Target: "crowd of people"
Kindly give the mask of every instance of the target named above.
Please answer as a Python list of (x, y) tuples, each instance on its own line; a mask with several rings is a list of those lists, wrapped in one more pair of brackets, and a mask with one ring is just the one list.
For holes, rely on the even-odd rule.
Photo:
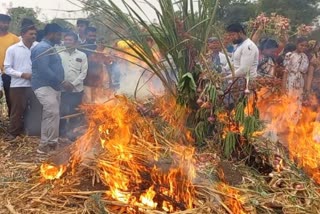
[[(120, 76), (117, 61), (105, 47), (103, 39), (97, 39), (97, 29), (90, 26), (89, 20), (81, 19), (77, 20), (77, 28), (75, 32), (65, 30), (55, 23), (47, 24), (43, 30), (37, 29), (31, 20), (24, 19), (21, 24), (21, 32), (20, 37), (8, 32), (11, 19), (8, 15), (0, 14), (0, 67), (2, 76), (0, 96), (3, 96), (2, 89), (4, 89), (10, 123), (6, 140), (12, 140), (28, 131), (28, 127), (38, 126), (33, 122), (39, 120), (39, 126), (41, 138), (37, 153), (48, 153), (56, 148), (59, 142), (59, 137), (65, 135), (68, 131), (65, 121), (60, 120), (62, 116), (76, 114), (81, 103), (96, 103), (101, 97), (108, 98), (120, 87)], [(279, 42), (270, 38), (260, 38), (257, 32), (250, 40), (241, 24), (236, 23), (229, 25), (226, 29), (225, 41), (221, 41), (214, 37), (209, 38), (207, 42), (209, 60), (210, 60), (215, 71), (222, 74), (227, 80), (235, 77), (251, 79), (252, 80), (258, 76), (265, 76), (282, 78), (283, 82), (282, 87), (295, 101), (301, 107), (303, 100), (312, 90), (312, 83), (316, 82), (317, 70), (320, 66), (318, 42), (310, 42), (305, 38), (298, 38), (295, 45), (285, 41)], [(152, 47), (153, 40), (148, 41)], [(292, 116), (297, 119), (297, 115)]]
[(68, 133), (68, 127), (61, 117), (77, 113), (81, 103), (87, 104), (96, 103), (102, 95), (105, 101), (119, 86), (119, 76), (113, 67), (116, 61), (107, 55), (105, 45), (97, 40), (97, 29), (89, 25), (89, 20), (81, 19), (77, 20), (77, 32), (64, 30), (56, 23), (47, 24), (43, 30), (38, 30), (30, 19), (23, 19), (20, 30), (20, 37), (8, 32), (11, 19), (8, 15), (0, 14), (0, 42), (1, 82), (1, 97), (3, 96), (2, 89), (4, 89), (10, 123), (8, 128), (8, 132), (5, 138), (9, 141), (13, 140), (18, 136), (35, 132), (39, 126), (41, 138), (37, 153), (47, 153), (56, 149), (59, 142), (59, 137)]
[[(214, 37), (208, 38), (208, 47), (211, 59), (215, 69), (227, 78), (236, 77), (241, 77), (244, 79), (248, 79), (252, 82), (257, 78), (262, 77), (277, 78), (282, 80), (281, 88), (282, 92), (290, 98), (292, 106), (288, 106), (289, 115), (289, 119), (297, 123), (301, 116), (301, 110), (303, 103), (307, 103), (311, 93), (315, 94), (320, 101), (319, 85), (318, 84), (320, 63), (319, 52), (319, 45), (317, 41), (313, 40), (309, 40), (305, 37), (299, 37), (295, 39), (295, 43), (290, 43), (285, 35), (283, 40), (279, 42), (272, 38), (262, 38), (258, 29), (251, 39), (247, 37), (244, 27), (238, 23), (227, 26), (225, 41), (220, 41)], [(229, 58), (232, 68), (228, 63)], [(233, 76), (231, 70), (231, 69), (233, 69)]]

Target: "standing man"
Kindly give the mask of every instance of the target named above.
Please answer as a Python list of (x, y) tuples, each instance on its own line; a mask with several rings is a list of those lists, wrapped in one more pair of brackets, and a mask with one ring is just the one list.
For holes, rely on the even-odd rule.
[(79, 49), (87, 55), (88, 61), (88, 70), (87, 75), (84, 81), (84, 95), (83, 99), (84, 103), (94, 103), (95, 98), (98, 94), (97, 88), (101, 87), (103, 83), (102, 80), (102, 75), (103, 69), (102, 64), (98, 62), (98, 55), (96, 52), (97, 46), (96, 42), (97, 38), (97, 29), (93, 27), (88, 27), (86, 30), (86, 43), (83, 45), (84, 49)]
[[(228, 26), (226, 30), (228, 35), (228, 36), (236, 46), (232, 56), (232, 61), (235, 71), (235, 76), (238, 77), (246, 77), (247, 72), (249, 72), (251, 78), (253, 78), (257, 76), (257, 70), (259, 59), (259, 52), (258, 48), (253, 41), (248, 38), (244, 29), (241, 24), (237, 23)], [(231, 75), (230, 74), (227, 78), (231, 77)]]
[(84, 19), (78, 19), (76, 25), (77, 25), (78, 37), (79, 44), (82, 45), (85, 43), (86, 43), (86, 31), (89, 26), (90, 22), (88, 20)]
[(36, 96), (43, 107), (41, 127), (41, 140), (37, 152), (42, 154), (55, 150), (58, 143), (59, 134), (60, 112), (60, 106), (61, 86), (68, 90), (74, 87), (70, 83), (64, 82), (64, 72), (60, 57), (53, 46), (61, 42), (62, 27), (54, 23), (45, 25), (44, 33), (45, 37), (31, 52), (32, 68), (32, 75), (31, 84)]
[(15, 35), (9, 32), (8, 31), (11, 20), (10, 16), (4, 14), (0, 14), (0, 70), (2, 74), (2, 78), (4, 91), (5, 93), (6, 101), (8, 108), (8, 115), (10, 116), (11, 107), (9, 94), (10, 88), (11, 77), (5, 74), (4, 73), (4, 65), (3, 67), (6, 51), (7, 49), (14, 44), (18, 43), (20, 41), (18, 37)]
[(21, 36), (22, 40), (18, 43), (9, 47), (7, 50), (5, 59), (4, 64), (5, 69), (5, 73), (11, 77), (10, 94), (11, 111), (10, 118), (10, 123), (8, 131), (9, 135), (7, 136), (7, 140), (13, 140), (19, 135), (23, 134), (24, 128), (24, 123), (23, 118), (29, 101), (32, 108), (37, 101), (33, 91), (31, 87), (32, 65), (31, 58), (31, 49), (36, 45), (34, 42), (36, 38), (37, 29), (32, 25), (28, 27), (24, 25), (21, 31)]
[[(63, 116), (73, 114), (77, 112), (76, 109), (81, 103), (84, 89), (83, 82), (86, 77), (88, 68), (88, 63), (86, 54), (76, 49), (78, 42), (78, 38), (76, 34), (71, 32), (65, 34), (64, 39), (64, 44), (66, 49), (60, 53), (60, 58), (61, 56), (62, 63), (64, 70), (65, 82), (71, 86), (73, 86), (65, 90), (63, 90), (61, 98), (61, 113)], [(67, 131), (63, 124), (61, 124), (61, 132)]]
[(87, 56), (89, 59), (89, 56), (93, 53), (94, 53), (97, 48), (96, 39), (97, 41), (97, 29), (94, 27), (88, 27), (85, 32), (86, 38), (85, 43), (81, 44), (80, 42), (80, 51), (84, 52)]
[(219, 73), (223, 72), (226, 68), (228, 65), (227, 57), (225, 54), (221, 53), (222, 48), (218, 38), (214, 37), (210, 37), (208, 40), (208, 49), (209, 53), (210, 61), (213, 65), (213, 69), (214, 69)]

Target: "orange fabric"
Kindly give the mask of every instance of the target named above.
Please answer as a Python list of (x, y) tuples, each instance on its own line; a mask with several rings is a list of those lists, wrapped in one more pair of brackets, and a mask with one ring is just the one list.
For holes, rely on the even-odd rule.
[(18, 43), (20, 41), (18, 37), (15, 35), (11, 33), (9, 33), (4, 36), (1, 36), (0, 39), (0, 68), (3, 73), (4, 68), (3, 70), (4, 64), (3, 66), (6, 52), (7, 49), (14, 44)]

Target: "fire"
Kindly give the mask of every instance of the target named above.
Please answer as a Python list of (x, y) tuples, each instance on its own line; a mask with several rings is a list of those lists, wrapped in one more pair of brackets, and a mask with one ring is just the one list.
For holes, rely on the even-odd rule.
[[(293, 101), (296, 97), (282, 96), (270, 96), (266, 98), (259, 100), (258, 104), (262, 119), (267, 122), (267, 126), (265, 130), (265, 133), (273, 136), (274, 140), (280, 140), (289, 149), (290, 157), (293, 160), (301, 167), (318, 183), (320, 183), (320, 146), (319, 142), (320, 124), (320, 117), (318, 114), (319, 110), (312, 106), (318, 106), (316, 99), (314, 97), (311, 101), (312, 105), (308, 106), (303, 106), (300, 104)], [(296, 113), (300, 111), (300, 114)]]
[(66, 170), (66, 166), (62, 165), (58, 166), (51, 165), (46, 163), (44, 163), (40, 166), (40, 170), (42, 177), (48, 180), (50, 180), (59, 179), (63, 174)]
[[(194, 156), (195, 150), (192, 146), (193, 140), (191, 132), (185, 129), (180, 129), (186, 121), (185, 117), (188, 110), (171, 102), (174, 99), (166, 98), (158, 99), (156, 103), (158, 117), (166, 124), (170, 127), (170, 131), (164, 130), (164, 132), (170, 136), (170, 141), (163, 138), (161, 133), (158, 133), (154, 119), (143, 116), (139, 113), (137, 106), (123, 97), (118, 97), (104, 104), (85, 106), (84, 109), (87, 113), (89, 127), (86, 134), (81, 137), (72, 147), (71, 167), (74, 173), (77, 166), (86, 159), (86, 154), (98, 147), (101, 153), (96, 155), (96, 162), (100, 178), (104, 184), (109, 188), (105, 191), (107, 196), (123, 203), (128, 204), (128, 213), (134, 207), (144, 210), (158, 210), (168, 212), (181, 211), (194, 207), (195, 190), (192, 183), (196, 175), (194, 164)], [(172, 130), (181, 130), (181, 132), (176, 132), (171, 133)]]
[(154, 197), (156, 196), (156, 192), (152, 189), (154, 189), (153, 185), (152, 187), (150, 187), (146, 193), (141, 195), (140, 198), (141, 203), (147, 206), (152, 208), (156, 208), (157, 207), (157, 203), (153, 201)]
[(228, 184), (220, 183), (217, 188), (222, 192), (226, 194), (226, 197), (224, 197), (224, 202), (229, 209), (230, 209), (231, 213), (236, 214), (244, 214), (246, 213), (243, 206), (245, 202), (245, 199), (239, 195), (239, 191), (227, 185)]

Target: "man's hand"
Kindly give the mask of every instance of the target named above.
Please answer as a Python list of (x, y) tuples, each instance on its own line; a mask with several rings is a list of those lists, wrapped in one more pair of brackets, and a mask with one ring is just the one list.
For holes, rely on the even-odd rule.
[(28, 80), (31, 80), (32, 74), (30, 73), (22, 73), (21, 78)]
[(71, 92), (76, 88), (69, 82), (68, 81), (64, 81), (63, 83), (62, 81), (62, 86), (66, 91)]

